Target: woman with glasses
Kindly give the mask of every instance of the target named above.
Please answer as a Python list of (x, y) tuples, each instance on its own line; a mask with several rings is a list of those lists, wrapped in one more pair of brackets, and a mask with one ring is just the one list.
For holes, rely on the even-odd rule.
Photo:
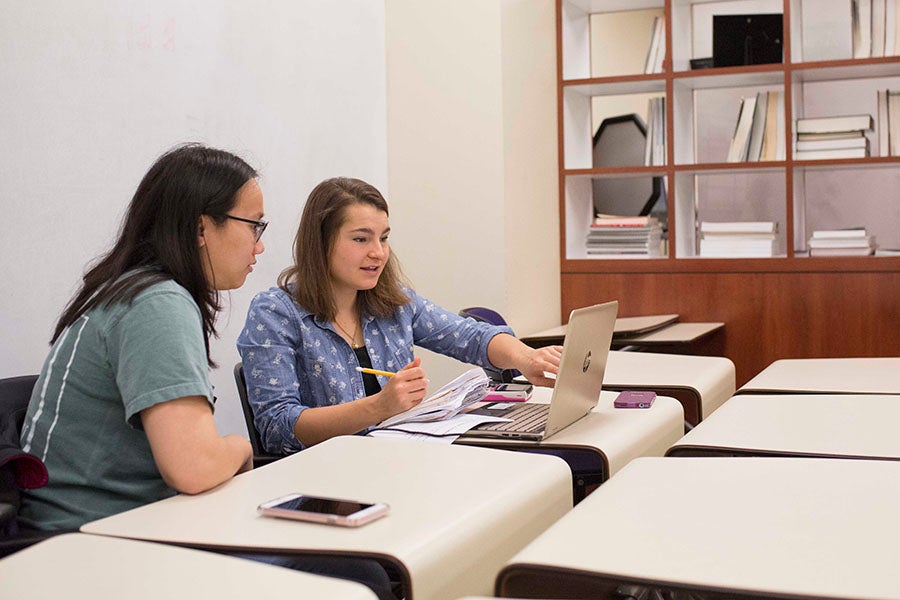
[[(116, 243), (85, 275), (81, 287), (59, 319), (51, 340), (52, 346), (30, 400), (21, 437), (23, 449), (44, 459), (50, 479), (46, 487), (25, 493), (19, 519), (26, 528), (42, 530), (73, 530), (86, 523), (179, 493), (195, 494), (208, 490), (253, 466), (250, 442), (238, 435), (219, 436), (213, 420), (213, 391), (208, 379), (210, 336), (214, 335), (220, 292), (241, 287), (263, 249), (263, 198), (254, 169), (241, 159), (227, 152), (194, 144), (177, 147), (160, 157), (141, 181), (129, 207)], [(361, 581), (386, 598), (391, 597), (387, 573), (373, 561), (312, 558), (249, 557), (287, 567)]]
[(240, 435), (218, 436), (213, 419), (213, 393), (208, 378), (210, 337), (214, 334), (220, 291), (241, 287), (264, 247), (258, 238), (262, 231), (263, 199), (253, 167), (230, 153), (197, 145), (184, 145), (161, 156), (142, 179), (132, 199), (114, 247), (89, 269), (79, 290), (60, 316), (51, 340), (52, 345), (31, 398), (21, 436), (22, 448), (44, 459), (50, 476), (48, 486), (26, 493), (19, 519), (27, 526), (42, 530), (75, 529), (85, 523), (181, 492), (200, 493), (251, 467), (251, 447)]
[[(418, 404), (426, 396), (428, 380), (413, 351), (414, 344), (474, 365), (496, 369), (517, 369), (534, 384), (553, 385), (544, 372), (556, 373), (562, 349), (557, 346), (533, 350), (514, 338), (508, 328), (464, 319), (431, 303), (402, 283), (399, 265), (389, 246), (388, 204), (376, 188), (358, 179), (336, 178), (319, 183), (307, 199), (295, 241), (295, 263), (281, 274), (278, 286), (255, 296), (238, 342), (255, 422), (267, 452), (289, 454), (338, 435), (355, 434)], [(396, 373), (391, 377), (357, 372), (358, 367)]]

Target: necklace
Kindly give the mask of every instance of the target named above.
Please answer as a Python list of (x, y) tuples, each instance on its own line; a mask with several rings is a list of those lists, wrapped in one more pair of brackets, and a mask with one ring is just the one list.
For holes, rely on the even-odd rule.
[(360, 321), (356, 321), (356, 326), (354, 329), (354, 333), (349, 333), (338, 321), (336, 317), (333, 322), (337, 327), (343, 334), (345, 338), (348, 342), (352, 349), (356, 350), (364, 345), (364, 342), (357, 344), (356, 341), (356, 333), (358, 330), (361, 334), (361, 325)]

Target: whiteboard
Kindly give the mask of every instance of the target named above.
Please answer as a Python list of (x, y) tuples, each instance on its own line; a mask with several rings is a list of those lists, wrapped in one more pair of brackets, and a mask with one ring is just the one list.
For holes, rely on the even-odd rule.
[(253, 293), (270, 287), (291, 258), (291, 244), (305, 197), (314, 185), (328, 176), (360, 176), (386, 192), (386, 100), (383, 2), (368, 0), (189, 0), (0, 0), (0, 243), (2, 248), (0, 310), (0, 377), (39, 372), (55, 320), (78, 285), (86, 263), (111, 245), (124, 210), (143, 174), (158, 155), (178, 142), (199, 141), (236, 152), (259, 170), (269, 226), (263, 239), (267, 249), (243, 289), (225, 295), (227, 308), (219, 322), (220, 339), (213, 342), (213, 356), (220, 366), (211, 376), (219, 401), (215, 416), (222, 432), (244, 431), (230, 368), (239, 359), (234, 345)]

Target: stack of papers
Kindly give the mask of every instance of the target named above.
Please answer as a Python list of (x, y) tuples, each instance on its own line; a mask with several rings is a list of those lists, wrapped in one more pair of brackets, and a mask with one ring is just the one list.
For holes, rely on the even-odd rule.
[(473, 404), (480, 401), (486, 394), (490, 381), (482, 369), (476, 367), (465, 372), (442, 387), (415, 407), (387, 419), (378, 424), (376, 428), (386, 428), (405, 423), (436, 421), (452, 417)]

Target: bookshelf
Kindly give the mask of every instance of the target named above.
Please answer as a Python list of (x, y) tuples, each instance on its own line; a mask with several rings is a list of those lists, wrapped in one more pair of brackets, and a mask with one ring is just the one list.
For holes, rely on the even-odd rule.
[[(841, 30), (830, 48), (820, 35), (842, 20), (833, 16), (850, 0), (557, 0), (559, 171), (562, 307), (563, 320), (571, 309), (608, 299), (618, 299), (623, 316), (677, 312), (686, 320), (724, 320), (727, 334), (700, 351), (727, 355), (737, 364), (739, 380), (746, 380), (777, 358), (820, 356), (870, 356), (900, 354), (900, 343), (890, 335), (900, 324), (900, 256), (808, 257), (807, 241), (813, 230), (865, 226), (883, 248), (900, 248), (900, 156), (878, 156), (878, 128), (869, 134), (872, 157), (856, 159), (794, 160), (794, 125), (797, 118), (867, 113), (877, 118), (877, 90), (900, 89), (900, 55), (853, 59), (845, 45), (851, 34)], [(594, 214), (591, 179), (660, 176), (667, 183), (668, 241), (665, 257), (628, 259), (587, 256), (583, 239)], [(598, 120), (597, 98), (665, 96), (666, 100), (666, 163), (662, 166), (592, 167), (591, 137)], [(662, 73), (594, 73), (591, 64), (591, 19), (642, 9), (658, 9), (666, 17), (666, 55)], [(747, 14), (768, 12), (783, 13), (783, 63), (690, 70), (690, 59), (711, 55), (711, 14)], [(785, 160), (731, 163), (725, 161), (742, 97), (765, 91), (784, 92)], [(777, 222), (776, 255), (770, 258), (700, 258), (698, 228), (702, 220)], [(827, 60), (803, 60), (804, 52), (811, 57), (832, 56)], [(834, 328), (842, 320), (856, 329)], [(635, 36), (650, 38), (650, 31), (635, 31)]]

